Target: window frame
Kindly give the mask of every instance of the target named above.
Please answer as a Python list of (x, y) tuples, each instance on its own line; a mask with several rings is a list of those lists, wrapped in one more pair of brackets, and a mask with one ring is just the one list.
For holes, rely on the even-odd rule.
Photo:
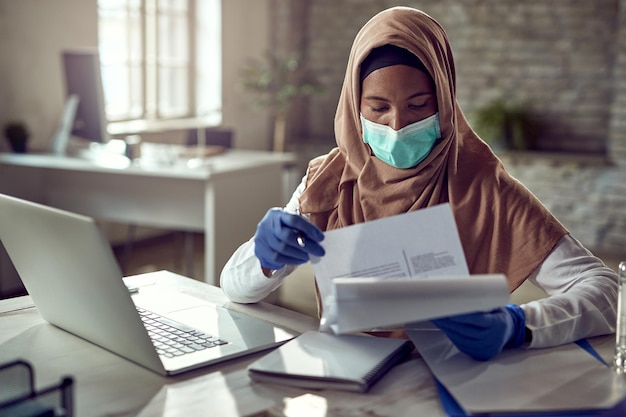
[[(149, 122), (163, 122), (169, 120), (194, 119), (205, 119), (205, 125), (215, 125), (221, 122), (222, 91), (221, 84), (221, 0), (113, 0), (119, 6), (118, 11), (125, 10), (127, 39), (124, 51), (126, 55), (123, 65), (117, 65), (125, 68), (128, 84), (125, 111), (111, 109), (112, 104), (107, 101), (108, 79), (103, 80), (108, 121), (116, 123), (141, 120)], [(184, 104), (178, 110), (168, 111), (167, 107), (173, 96), (163, 99), (164, 89), (163, 72), (166, 67), (159, 51), (169, 40), (160, 29), (159, 13), (168, 12), (158, 8), (159, 2), (168, 2), (172, 4), (186, 3), (186, 7), (177, 9), (172, 16), (182, 11), (186, 17), (182, 19), (185, 38), (182, 43), (186, 46), (180, 65), (186, 76), (183, 99), (179, 102)], [(137, 20), (131, 22), (129, 15), (139, 9), (139, 39), (138, 44), (140, 48), (139, 80), (133, 80), (133, 58), (131, 50), (133, 39), (130, 39), (133, 26)], [(102, 51), (111, 51), (111, 46), (107, 49), (101, 29), (104, 11), (112, 9), (102, 6), (111, 0), (98, 0), (99, 46)], [(134, 111), (133, 96), (133, 88), (139, 88), (139, 109)], [(106, 74), (111, 65), (105, 57), (101, 62), (102, 73)], [(177, 61), (173, 58), (170, 62), (171, 76), (175, 77)], [(174, 92), (179, 86), (170, 89)], [(197, 41), (202, 36), (202, 42)]]

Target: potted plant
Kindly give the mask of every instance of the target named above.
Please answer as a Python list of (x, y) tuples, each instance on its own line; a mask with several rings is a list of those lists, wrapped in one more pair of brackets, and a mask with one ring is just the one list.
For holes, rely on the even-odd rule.
[(302, 54), (296, 53), (283, 57), (267, 52), (262, 59), (253, 60), (241, 70), (242, 87), (255, 95), (254, 104), (260, 108), (269, 109), (274, 120), (273, 129), (273, 142), (272, 147), (275, 152), (281, 152), (285, 150), (286, 121), (289, 110), (295, 99), (302, 97), (321, 93), (324, 89), (322, 85), (312, 73), (303, 65)]
[(503, 99), (497, 99), (490, 102), (486, 105), (478, 109), (474, 114), (474, 121), (473, 126), (478, 135), (493, 148), (497, 150), (526, 150), (534, 148), (535, 144), (535, 140), (538, 132), (538, 124), (526, 105), (509, 102)]
[(27, 144), (29, 137), (29, 133), (27, 128), (25, 124), (21, 122), (9, 122), (4, 129), (4, 134), (10, 145), (13, 152), (20, 153), (26, 153), (27, 149)]

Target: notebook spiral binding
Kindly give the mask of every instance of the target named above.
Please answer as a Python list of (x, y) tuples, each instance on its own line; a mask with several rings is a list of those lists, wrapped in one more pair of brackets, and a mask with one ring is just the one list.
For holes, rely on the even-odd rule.
[(414, 348), (411, 343), (405, 343), (392, 353), (383, 361), (378, 366), (373, 369), (366, 375), (364, 379), (370, 382), (371, 386), (375, 383), (392, 368), (397, 364), (401, 362), (411, 353)]
[(0, 365), (0, 417), (74, 417), (73, 388), (74, 381), (72, 377), (68, 376), (63, 377), (58, 384), (46, 387), (39, 390), (35, 390), (35, 380), (33, 366), (24, 360), (17, 360)]

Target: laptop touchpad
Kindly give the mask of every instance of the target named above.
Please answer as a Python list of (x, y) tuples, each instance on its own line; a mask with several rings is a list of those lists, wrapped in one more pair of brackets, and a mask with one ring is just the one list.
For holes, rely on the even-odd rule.
[(167, 314), (168, 317), (179, 322), (224, 339), (230, 342), (244, 346), (256, 346), (274, 342), (276, 337), (274, 326), (267, 322), (250, 317), (219, 307), (213, 307), (205, 305), (181, 310)]
[(132, 296), (136, 304), (176, 321), (239, 345), (248, 347), (262, 345), (285, 339), (287, 335), (277, 334), (278, 329), (268, 322), (235, 312), (192, 296), (178, 292), (142, 291)]

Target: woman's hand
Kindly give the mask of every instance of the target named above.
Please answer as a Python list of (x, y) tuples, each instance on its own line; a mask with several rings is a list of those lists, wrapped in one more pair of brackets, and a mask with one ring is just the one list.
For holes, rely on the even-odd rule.
[(519, 306), (511, 304), (488, 312), (473, 313), (433, 320), (432, 323), (443, 331), (459, 350), (477, 360), (488, 360), (494, 357), (506, 347), (517, 347), (524, 343), (526, 334), (525, 323), (525, 314)]
[(262, 267), (267, 270), (277, 270), (288, 264), (293, 265), (306, 263), (309, 259), (309, 255), (322, 256), (326, 253), (319, 243), (324, 237), (323, 232), (315, 225), (302, 216), (286, 212), (278, 208), (274, 208), (269, 210), (259, 223), (254, 237), (255, 249), (255, 254), (260, 261)]

